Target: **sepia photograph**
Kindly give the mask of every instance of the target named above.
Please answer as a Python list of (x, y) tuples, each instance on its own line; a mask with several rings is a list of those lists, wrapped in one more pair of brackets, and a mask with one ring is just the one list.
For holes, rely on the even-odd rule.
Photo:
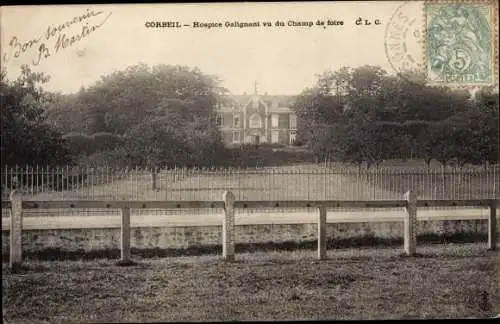
[(500, 207), (499, 5), (497, 0), (369, 1), (335, 1), (21, 5), (0, 6), (0, 71), (2, 240), (2, 310), (4, 323), (80, 323), (456, 319), (500, 318), (500, 256), (498, 251)]

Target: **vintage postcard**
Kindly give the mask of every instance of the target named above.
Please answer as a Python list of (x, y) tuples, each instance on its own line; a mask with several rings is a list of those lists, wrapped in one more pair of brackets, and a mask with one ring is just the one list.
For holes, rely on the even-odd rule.
[(223, 321), (490, 318), (500, 315), (500, 265), (498, 251), (500, 203), (498, 0), (418, 0), (414, 1), (248, 2), (216, 3), (44, 5), (0, 7), (0, 69), (2, 236), (2, 307), (4, 323), (53, 323)]

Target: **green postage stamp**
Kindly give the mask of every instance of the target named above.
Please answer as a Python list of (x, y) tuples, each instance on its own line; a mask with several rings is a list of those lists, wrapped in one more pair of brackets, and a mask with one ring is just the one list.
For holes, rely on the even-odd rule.
[(497, 62), (496, 51), (496, 6), (494, 2), (477, 1), (463, 2), (436, 2), (430, 1), (425, 3), (424, 8), (426, 23), (426, 47), (427, 79), (428, 83), (463, 86), (486, 85), (492, 85), (496, 83)]

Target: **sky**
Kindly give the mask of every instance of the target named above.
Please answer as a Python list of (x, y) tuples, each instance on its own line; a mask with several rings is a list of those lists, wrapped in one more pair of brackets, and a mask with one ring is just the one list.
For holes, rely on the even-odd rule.
[[(94, 83), (102, 76), (138, 63), (196, 66), (207, 74), (217, 75), (234, 95), (253, 91), (255, 80), (259, 92), (273, 94), (298, 94), (307, 87), (313, 86), (318, 74), (328, 69), (337, 69), (344, 66), (378, 65), (390, 72), (395, 72), (385, 51), (386, 30), (392, 16), (404, 2), (396, 1), (374, 1), (358, 2), (339, 2), (184, 4), (126, 4), (2, 7), (0, 13), (2, 68), (6, 69), (9, 79), (17, 78), (22, 64), (29, 64), (34, 72), (45, 72), (51, 76), (51, 81), (44, 87), (48, 90), (70, 93)], [(193, 22), (220, 22), (260, 22), (260, 27), (236, 28), (192, 28)], [(330, 19), (344, 22), (342, 26), (288, 26), (289, 21), (304, 22)], [(187, 24), (192, 26), (177, 28), (147, 28), (145, 24), (152, 21), (177, 21), (182, 25)], [(422, 9), (410, 4), (405, 10), (422, 25)], [(417, 56), (421, 54), (420, 43), (410, 41), (410, 50)], [(358, 17), (372, 22), (371, 26), (354, 24)], [(70, 37), (82, 34), (86, 36), (69, 44)], [(81, 20), (77, 18), (89, 12), (99, 14)], [(60, 39), (65, 35), (68, 43), (64, 49)], [(277, 20), (285, 22), (285, 27), (275, 27)], [(263, 27), (264, 20), (271, 22), (274, 27)], [(57, 27), (68, 22), (68, 26), (57, 32)], [(92, 26), (97, 26), (95, 30), (88, 32)], [(380, 21), (379, 25), (374, 24), (375, 19)], [(13, 55), (21, 47), (18, 56)], [(38, 63), (41, 47), (42, 57)], [(48, 34), (48, 30), (53, 30), (53, 35)]]

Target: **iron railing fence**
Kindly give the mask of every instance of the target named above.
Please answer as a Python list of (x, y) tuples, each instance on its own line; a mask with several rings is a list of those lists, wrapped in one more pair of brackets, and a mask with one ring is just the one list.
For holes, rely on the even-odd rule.
[(22, 193), (24, 199), (43, 200), (193, 200), (219, 200), (224, 190), (231, 190), (237, 200), (376, 200), (397, 199), (410, 188), (416, 191), (419, 199), (455, 200), (466, 199), (494, 199), (500, 197), (500, 165), (432, 168), (418, 167), (385, 167), (368, 169), (335, 164), (325, 165), (321, 164), (252, 169), (167, 169), (154, 173), (147, 169), (84, 168), (64, 167), (57, 168), (43, 167), (6, 167), (1, 170), (2, 188), (2, 199), (7, 199), (11, 190), (16, 189)]

